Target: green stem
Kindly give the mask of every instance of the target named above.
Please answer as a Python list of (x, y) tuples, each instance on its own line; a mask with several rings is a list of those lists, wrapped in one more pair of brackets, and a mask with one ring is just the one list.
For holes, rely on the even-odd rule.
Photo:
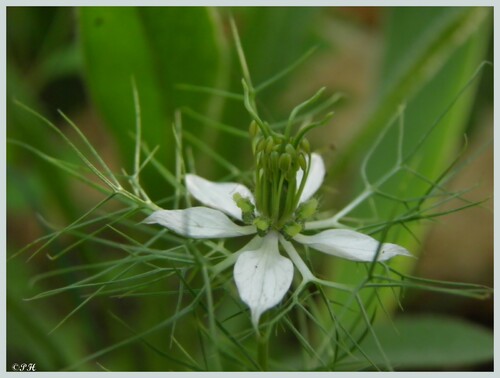
[(262, 192), (262, 200), (264, 214), (269, 217), (271, 213), (271, 211), (269, 201), (269, 194), (270, 196), (269, 189), (269, 185), (268, 180), (269, 182), (268, 173), (264, 171), (261, 184), (262, 186), (261, 192)]
[(274, 192), (273, 203), (273, 209), (272, 216), (273, 224), (277, 222), (280, 216), (280, 208), (282, 189), (283, 191), (284, 175), (282, 174), (281, 173), (278, 186)]
[(291, 113), (289, 117), (285, 131), (285, 140), (289, 140), (293, 123), (298, 113), (304, 109), (306, 107), (312, 104), (317, 101), (324, 92), (326, 88), (322, 87), (311, 98), (305, 101), (294, 108)]
[(278, 222), (278, 226), (279, 228), (283, 227), (285, 223), (289, 221), (295, 209), (294, 204), (295, 193), (296, 187), (296, 183), (295, 179), (288, 182), (287, 195), (283, 210), (280, 218)]
[(268, 371), (268, 354), (269, 350), (268, 345), (269, 345), (268, 340), (268, 336), (267, 332), (266, 334), (259, 333), (257, 336), (257, 344), (258, 362), (262, 371)]
[(305, 171), (302, 177), (302, 179), (299, 185), (299, 188), (294, 198), (293, 207), (294, 210), (299, 204), (300, 198), (301, 196), (310, 171), (312, 158), (311, 154), (308, 154), (308, 163)]

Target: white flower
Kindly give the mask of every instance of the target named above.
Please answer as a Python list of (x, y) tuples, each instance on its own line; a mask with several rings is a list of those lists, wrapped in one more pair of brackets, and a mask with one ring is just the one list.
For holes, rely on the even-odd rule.
[[(145, 219), (145, 223), (157, 223), (183, 236), (196, 239), (215, 238), (226, 238), (256, 234), (249, 243), (237, 252), (237, 258), (234, 268), (234, 277), (240, 297), (250, 308), (253, 325), (257, 327), (262, 313), (278, 304), (285, 295), (291, 284), (294, 271), (292, 261), (306, 280), (310, 279), (303, 263), (290, 242), (274, 228), (260, 237), (256, 225), (239, 225), (243, 220), (242, 211), (233, 198), (236, 193), (245, 198), (255, 205), (255, 201), (251, 191), (243, 185), (236, 183), (215, 183), (189, 173), (186, 177), (187, 191), (203, 204), (210, 207), (194, 207), (182, 210), (158, 210)], [(385, 261), (397, 255), (411, 256), (407, 250), (395, 244), (381, 243), (369, 236), (348, 229), (330, 229), (311, 235), (299, 233), (287, 238), (327, 254), (359, 262)], [(325, 173), (325, 167), (321, 157), (313, 152), (310, 159), (310, 168), (300, 197), (299, 204), (309, 200), (322, 184)], [(281, 255), (279, 249), (280, 243), (292, 260)], [(301, 182), (303, 174), (301, 168), (297, 173), (297, 182)]]

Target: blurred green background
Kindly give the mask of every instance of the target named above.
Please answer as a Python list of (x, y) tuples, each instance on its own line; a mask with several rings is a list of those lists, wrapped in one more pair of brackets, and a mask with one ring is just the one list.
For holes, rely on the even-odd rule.
[[(185, 143), (192, 151), (197, 172), (214, 181), (234, 173), (231, 164), (242, 169), (251, 169), (251, 151), (246, 141), (213, 125), (216, 121), (246, 132), (250, 119), (240, 101), (210, 94), (186, 90), (186, 84), (241, 92), (241, 75), (229, 27), (229, 11), (236, 20), (254, 83), (259, 84), (287, 67), (316, 45), (319, 49), (291, 73), (259, 95), (258, 102), (263, 117), (273, 123), (286, 117), (291, 108), (325, 85), (329, 94), (343, 92), (346, 98), (335, 107), (335, 117), (328, 126), (312, 132), (311, 145), (324, 156), (328, 169), (326, 187), (321, 194), (324, 208), (339, 209), (360, 191), (359, 165), (364, 153), (402, 103), (406, 103), (404, 150), (411, 150), (441, 115), (445, 115), (423, 149), (417, 169), (433, 181), (460, 150), (466, 133), (469, 145), (463, 157), (471, 162), (446, 185), (454, 191), (478, 186), (465, 195), (471, 202), (492, 197), (493, 72), (487, 65), (476, 78), (474, 74), (482, 62), (492, 59), (492, 10), (487, 8), (387, 8), (343, 7), (337, 8), (271, 7), (205, 8), (7, 7), (7, 138), (21, 141), (70, 163), (78, 161), (68, 147), (37, 120), (12, 102), (15, 98), (51, 119), (64, 133), (74, 134), (56, 112), (62, 109), (82, 130), (115, 172), (132, 166), (135, 117), (131, 81), (134, 77), (140, 97), (144, 140), (150, 149), (160, 146), (155, 158), (174, 171), (174, 138), (171, 126), (175, 109), (182, 108)], [(95, 351), (124, 339), (124, 328), (108, 314), (116, 313), (137, 326), (157, 323), (163, 317), (158, 297), (119, 299), (98, 296), (51, 335), (47, 333), (81, 302), (80, 291), (70, 291), (58, 296), (32, 301), (23, 300), (40, 292), (69, 284), (85, 276), (83, 271), (34, 281), (38, 275), (57, 269), (106, 260), (118, 252), (82, 247), (53, 262), (44, 253), (56, 253), (71, 242), (63, 237), (27, 263), (29, 252), (7, 261), (7, 371), (13, 362), (36, 362), (39, 370), (61, 370)], [(49, 231), (47, 224), (68, 225), (103, 198), (101, 194), (68, 176), (16, 144), (7, 145), (8, 256)], [(492, 200), (477, 207), (448, 216), (435, 223), (414, 226), (421, 244), (408, 235), (397, 231), (391, 236), (420, 257), (399, 268), (421, 277), (493, 285), (493, 227)], [(407, 292), (404, 298), (405, 315), (442, 314), (467, 321), (467, 326), (492, 335), (493, 300), (477, 301), (428, 292)], [(83, 370), (182, 370), (186, 368), (150, 352), (142, 343), (133, 343), (75, 368)], [(492, 359), (487, 352), (478, 357), (459, 359), (444, 355), (435, 359), (401, 360), (404, 368), (444, 370), (467, 369), (492, 370)], [(368, 164), (370, 176), (377, 177), (394, 162), (394, 136), (390, 135)], [(143, 170), (142, 184), (156, 202), (172, 194), (174, 189), (151, 168)], [(354, 281), (361, 272), (352, 264), (333, 261), (322, 268), (342, 282)], [(400, 194), (402, 184), (410, 197), (423, 193), (423, 185), (403, 177), (386, 191)], [(473, 76), (473, 82), (448, 112), (448, 107)], [(380, 205), (382, 219), (390, 217), (393, 207)], [(367, 216), (369, 209), (360, 208), (357, 215)]]

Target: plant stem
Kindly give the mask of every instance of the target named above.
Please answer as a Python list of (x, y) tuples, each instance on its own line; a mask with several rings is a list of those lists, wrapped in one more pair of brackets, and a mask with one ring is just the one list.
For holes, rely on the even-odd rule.
[(263, 333), (258, 333), (257, 336), (257, 344), (258, 362), (262, 371), (268, 371), (268, 343), (269, 339), (268, 334), (267, 332)]

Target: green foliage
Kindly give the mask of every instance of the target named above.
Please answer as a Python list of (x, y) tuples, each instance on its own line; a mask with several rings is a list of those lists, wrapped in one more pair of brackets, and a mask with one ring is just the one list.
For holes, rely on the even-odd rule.
[[(418, 255), (421, 242), (426, 236), (427, 223), (408, 222), (403, 224), (397, 221), (401, 214), (409, 214), (413, 206), (424, 203), (428, 206), (438, 203), (445, 192), (443, 186), (450, 176), (444, 175), (460, 146), (474, 100), (491, 26), (490, 12), (489, 8), (410, 8), (403, 7), (390, 9), (385, 38), (385, 56), (383, 60), (377, 99), (362, 131), (340, 157), (334, 169), (336, 173), (354, 156), (362, 155), (361, 151), (367, 151), (388, 125), (393, 124), (366, 163), (366, 177), (360, 175), (354, 187), (359, 192), (373, 184), (373, 193), (350, 214), (361, 219), (395, 219), (384, 229), (370, 226), (369, 221), (361, 224), (364, 230), (375, 232), (383, 238), (404, 246)], [(340, 261), (331, 266), (339, 282), (361, 282), (365, 273), (348, 262)], [(376, 185), (391, 169), (399, 154), (404, 158), (403, 171)], [(399, 260), (397, 267), (403, 271), (410, 271), (416, 260)], [(388, 309), (393, 308), (396, 304), (393, 293), (387, 291), (383, 300)], [(423, 197), (431, 194), (434, 198), (424, 201)], [(415, 150), (419, 151), (418, 156), (411, 156)], [(404, 130), (397, 126), (402, 122)]]
[[(184, 83), (218, 87), (223, 79), (224, 55), (220, 38), (220, 27), (214, 10), (204, 8), (162, 7), (129, 8), (85, 7), (79, 9), (80, 41), (83, 53), (88, 84), (95, 103), (119, 145), (124, 165), (128, 168), (132, 162), (133, 138), (129, 135), (134, 128), (136, 118), (130, 80), (135, 80), (141, 103), (141, 118), (143, 125), (143, 140), (151, 148), (160, 146), (156, 158), (171, 170), (174, 166), (174, 137), (172, 131), (173, 113), (180, 106), (188, 106), (206, 114), (209, 104), (213, 116), (214, 103), (212, 98), (179, 90), (178, 85)], [(156, 200), (168, 194), (167, 188), (156, 186), (156, 179), (151, 172), (145, 172), (144, 185)], [(198, 127), (196, 132), (203, 134), (203, 130)]]
[[(375, 329), (385, 354), (390, 361), (394, 369), (399, 370), (430, 369), (462, 369), (471, 364), (485, 362), (493, 359), (493, 336), (489, 330), (466, 321), (447, 316), (415, 315), (398, 317), (390, 324), (379, 324)], [(361, 348), (368, 354), (377, 365), (383, 365), (384, 361), (379, 352), (376, 344), (369, 338), (361, 344)]]
[[(368, 264), (364, 266), (319, 258), (309, 251), (287, 251), (292, 259), (307, 262), (296, 265), (305, 281), (297, 281), (281, 305), (263, 315), (262, 338), (256, 338), (248, 314), (235, 289), (231, 269), (242, 243), (229, 240), (209, 241), (187, 240), (141, 222), (146, 214), (157, 208), (181, 208), (192, 204), (183, 186), (183, 174), (196, 171), (204, 176), (215, 175), (252, 185), (252, 165), (246, 161), (252, 150), (247, 135), (250, 118), (245, 108), (237, 62), (245, 50), (250, 70), (242, 73), (257, 97), (255, 105), (272, 128), (282, 129), (289, 123), (281, 104), (298, 65), (306, 65), (323, 26), (332, 21), (322, 8), (233, 8), (243, 48), (236, 52), (225, 31), (229, 29), (228, 10), (193, 7), (136, 8), (81, 7), (31, 10), (9, 10), (8, 94), (25, 105), (8, 108), (9, 164), (9, 218), (42, 228), (43, 234), (20, 249), (19, 230), (9, 230), (8, 296), (8, 361), (34, 358), (47, 370), (260, 370), (457, 369), (492, 359), (492, 333), (453, 318), (394, 318), (394, 326), (375, 322), (381, 313), (390, 319), (407, 289), (426, 290), (481, 299), (492, 293), (485, 286), (426, 280), (411, 276), (414, 260), (402, 265)], [(389, 8), (384, 40), (386, 48), (373, 108), (363, 128), (329, 170), (329, 182), (347, 182), (339, 188), (352, 195), (336, 217), (327, 212), (316, 222), (331, 222), (330, 226), (348, 226), (418, 251), (416, 239), (423, 239), (427, 228), (421, 224), (445, 213), (436, 206), (457, 197), (463, 204), (450, 212), (477, 205), (446, 189), (444, 184), (459, 169), (451, 162), (466, 127), (492, 26), (489, 8)], [(56, 121), (39, 114), (55, 113), (60, 103), (47, 101), (43, 91), (62, 80), (76, 77), (88, 91), (103, 120), (111, 142), (119, 147), (122, 171), (109, 166), (102, 155), (86, 136), (85, 124), (76, 126), (64, 106)], [(341, 95), (334, 95), (309, 106), (292, 121), (299, 123), (317, 120), (337, 103)], [(357, 184), (348, 182), (349, 163), (356, 167)], [(69, 176), (85, 183), (85, 187), (67, 185)], [(31, 59), (36, 73), (24, 75)], [(329, 203), (326, 194), (313, 213)], [(73, 31), (72, 14), (77, 18), (77, 29)], [(18, 34), (16, 25), (29, 25)], [(325, 132), (324, 146), (331, 141)], [(368, 159), (358, 164), (368, 150)], [(36, 174), (27, 169), (33, 163)]]
[[(248, 62), (250, 73), (255, 82), (264, 84), (267, 80), (282, 71), (318, 43), (318, 39), (315, 26), (319, 19), (321, 8), (309, 7), (247, 7), (232, 9), (239, 31), (242, 43)], [(259, 103), (265, 115), (273, 120), (282, 117), (285, 113), (280, 105), (280, 100), (290, 80), (290, 74), (275, 82), (259, 93)], [(214, 147), (233, 162), (237, 164), (248, 164), (248, 160), (235, 146), (242, 142), (230, 134), (220, 134)], [(234, 101), (228, 101), (221, 116), (224, 123), (232, 125), (247, 132), (250, 118), (244, 108), (235, 105)], [(241, 93), (241, 79), (242, 75), (236, 52), (231, 48), (231, 66), (233, 73), (229, 79), (228, 87), (232, 93)], [(217, 173), (221, 174), (220, 169)]]

